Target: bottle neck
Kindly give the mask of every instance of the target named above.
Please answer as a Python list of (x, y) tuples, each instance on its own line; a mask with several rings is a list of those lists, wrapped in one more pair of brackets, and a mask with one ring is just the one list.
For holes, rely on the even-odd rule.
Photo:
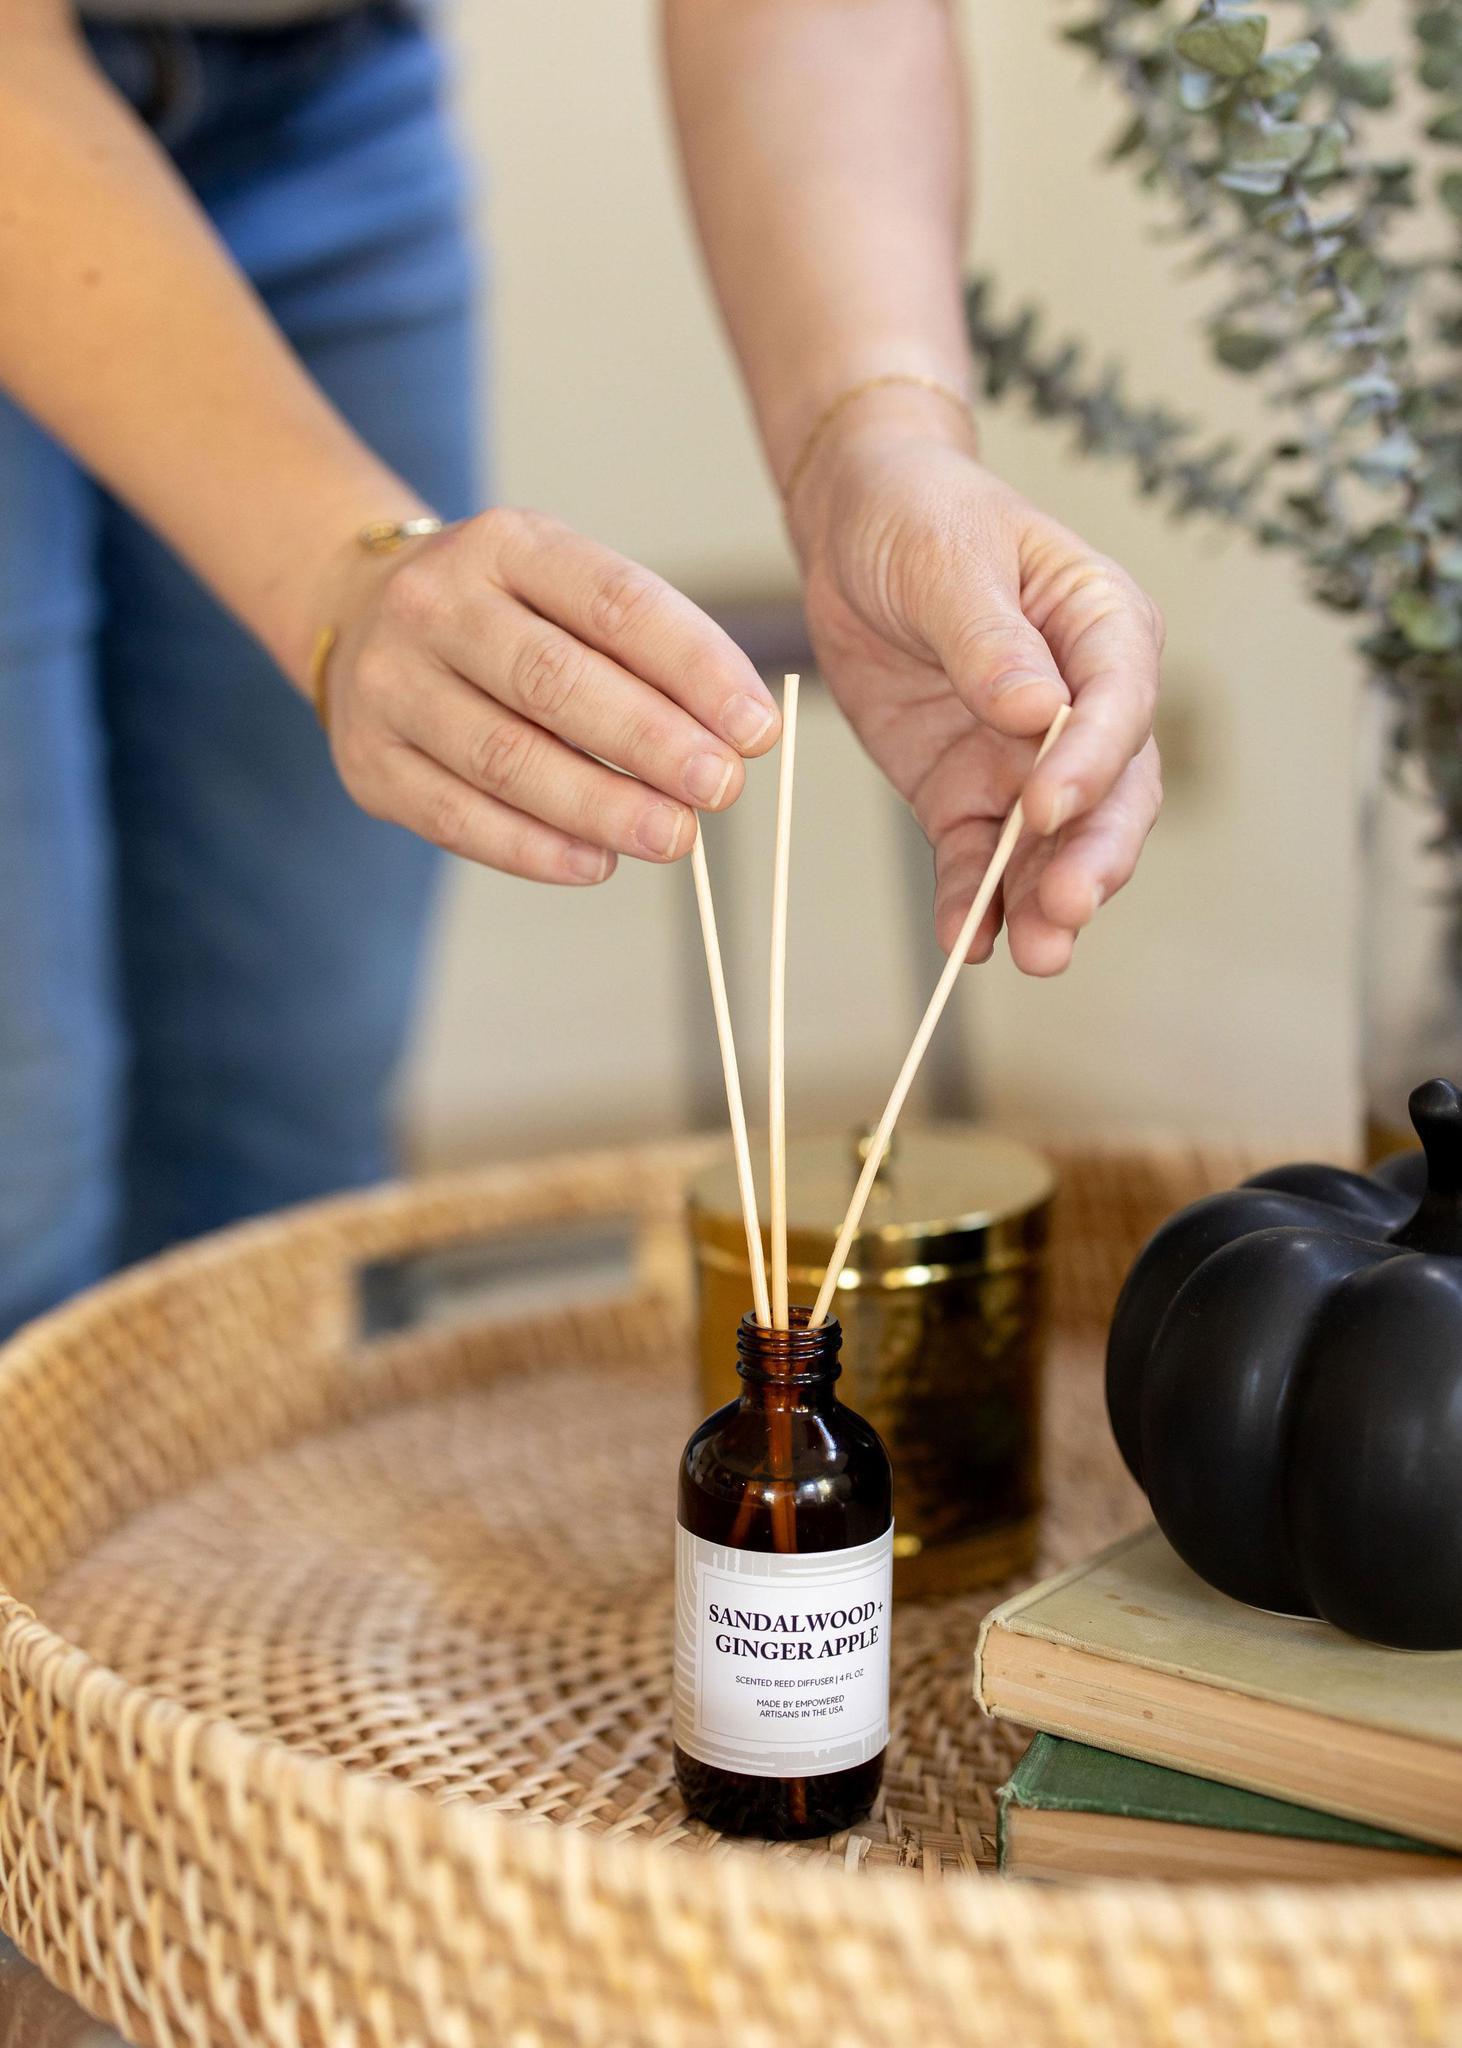
[(760, 1325), (750, 1313), (744, 1316), (738, 1330), (738, 1371), (744, 1383), (743, 1400), (761, 1405), (814, 1405), (832, 1397), (833, 1387), (842, 1370), (839, 1360), (842, 1338), (840, 1324), (831, 1316), (815, 1328), (808, 1327), (809, 1308), (801, 1305), (790, 1309), (790, 1328), (783, 1330)]

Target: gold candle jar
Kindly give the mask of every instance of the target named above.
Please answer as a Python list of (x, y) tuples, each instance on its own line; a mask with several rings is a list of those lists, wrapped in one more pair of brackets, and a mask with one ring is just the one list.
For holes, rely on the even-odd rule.
[[(901, 1597), (956, 1593), (1003, 1577), (1029, 1563), (1034, 1551), (1039, 1493), (1039, 1373), (1044, 1331), (1044, 1256), (1054, 1175), (1042, 1156), (1017, 1141), (975, 1126), (945, 1125), (903, 1130), (880, 1175), (832, 1305), (844, 1332), (842, 1398), (877, 1427), (892, 1457), (895, 1480), (894, 1590)], [(698, 1176), (690, 1191), (689, 1212), (698, 1270), (701, 1385), (708, 1410), (738, 1397), (734, 1341), (751, 1298), (745, 1238), (730, 1157)], [(862, 1139), (823, 1137), (794, 1142), (788, 1149), (789, 1292), (792, 1302), (813, 1303), (862, 1162)], [(764, 1168), (758, 1171), (760, 1213), (768, 1213)]]

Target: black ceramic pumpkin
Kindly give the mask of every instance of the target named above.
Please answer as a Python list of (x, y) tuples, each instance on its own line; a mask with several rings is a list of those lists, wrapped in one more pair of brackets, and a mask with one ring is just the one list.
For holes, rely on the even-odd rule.
[(1357, 1636), (1405, 1649), (1462, 1649), (1462, 1097), (1454, 1084), (1433, 1080), (1414, 1091), (1409, 1108), (1425, 1152), (1402, 1155), (1368, 1177), (1321, 1165), (1284, 1166), (1178, 1212), (1145, 1246), (1123, 1288), (1112, 1323), (1107, 1362), (1107, 1405), (1120, 1450), (1175, 1551), (1219, 1590), (1262, 1608), (1321, 1617)]

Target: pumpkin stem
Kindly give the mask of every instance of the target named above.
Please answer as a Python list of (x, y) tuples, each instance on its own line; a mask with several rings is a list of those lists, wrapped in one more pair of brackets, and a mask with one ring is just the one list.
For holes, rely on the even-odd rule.
[(1409, 1099), (1409, 1111), (1427, 1160), (1427, 1188), (1420, 1205), (1408, 1222), (1392, 1236), (1392, 1242), (1412, 1250), (1462, 1256), (1462, 1093), (1452, 1082), (1436, 1079), (1416, 1087)]

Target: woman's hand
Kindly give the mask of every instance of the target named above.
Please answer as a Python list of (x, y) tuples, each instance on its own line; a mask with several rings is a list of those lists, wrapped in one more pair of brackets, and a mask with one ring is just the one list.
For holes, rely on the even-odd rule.
[(682, 857), (692, 845), (695, 812), (728, 807), (744, 785), (743, 758), (764, 753), (775, 741), (779, 718), (773, 701), (745, 654), (693, 604), (652, 573), (536, 513), (496, 508), (391, 556), (357, 558), (344, 601), (345, 623), (327, 670), (328, 722), (335, 759), (346, 787), (362, 807), (483, 865), (539, 881), (585, 885), (607, 879), (621, 853), (661, 863)]
[(944, 947), (952, 946), (1007, 814), (1030, 770), (1037, 741), (1068, 697), (1075, 708), (1065, 732), (1029, 780), (1025, 813), (1036, 834), (1022, 844), (970, 952), (974, 961), (989, 957), (1003, 914), (1013, 959), (1028, 974), (1053, 975), (1068, 966), (1078, 932), (1130, 877), (1161, 804), (1160, 769), (1151, 731), (1163, 633), (1161, 616), (1128, 575), (978, 465), (969, 432), (936, 395), (897, 389), (862, 400), (815, 451), (790, 512), (804, 567), (808, 621), (821, 672), (871, 755), (910, 804), (935, 851), (937, 932)]

